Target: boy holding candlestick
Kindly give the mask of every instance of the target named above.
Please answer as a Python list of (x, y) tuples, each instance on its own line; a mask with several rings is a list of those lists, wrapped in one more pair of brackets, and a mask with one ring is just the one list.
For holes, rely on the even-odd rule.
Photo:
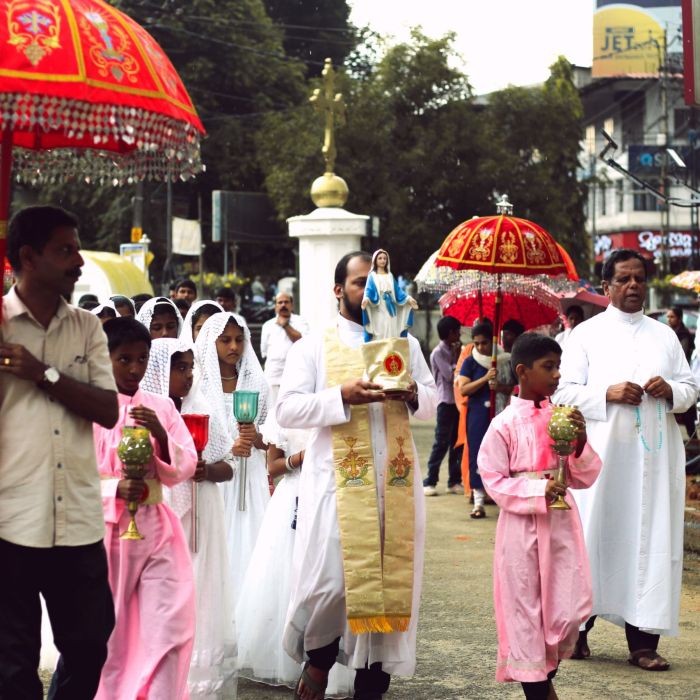
[[(519, 395), (512, 397), (510, 405), (491, 422), (478, 454), (478, 466), (485, 487), (501, 509), (497, 529), (494, 560), (494, 602), (499, 643), (496, 679), (500, 681), (520, 681), (527, 700), (544, 700), (557, 697), (551, 684), (561, 659), (570, 657), (577, 639), (579, 626), (590, 614), (592, 599), (589, 567), (580, 519), (573, 499), (567, 495), (567, 486), (554, 480), (558, 462), (546, 429), (553, 410), (549, 398), (558, 386), (561, 348), (553, 339), (533, 333), (525, 333), (517, 339), (512, 349), (511, 364), (519, 382)], [(577, 428), (576, 446), (569, 462), (569, 486), (586, 489), (595, 481), (602, 465), (600, 460), (588, 443), (584, 419), (577, 409), (570, 416)], [(548, 504), (561, 494), (572, 510), (548, 510)]]
[[(119, 420), (111, 430), (95, 426), (94, 433), (98, 467), (102, 480), (102, 497), (106, 529), (105, 544), (108, 559), (110, 584), (114, 595), (116, 624), (108, 646), (108, 657), (103, 669), (96, 700), (133, 700), (144, 697), (179, 700), (187, 697), (187, 681), (195, 629), (194, 590), (192, 568), (187, 542), (179, 518), (163, 501), (162, 485), (171, 487), (193, 476), (198, 458), (190, 434), (171, 399), (142, 390), (139, 386), (148, 365), (151, 342), (149, 331), (135, 319), (120, 317), (104, 324), (114, 377), (118, 388)], [(124, 479), (117, 449), (125, 425), (144, 426), (150, 431), (153, 455), (145, 480)], [(144, 539), (137, 541), (119, 539), (129, 520), (126, 501), (140, 501), (135, 521)]]

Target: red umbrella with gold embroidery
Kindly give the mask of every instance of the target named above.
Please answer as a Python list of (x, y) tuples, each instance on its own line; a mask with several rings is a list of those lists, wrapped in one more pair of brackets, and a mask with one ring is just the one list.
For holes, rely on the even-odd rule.
[[(495, 293), (492, 366), (496, 368), (496, 345), (500, 332), (503, 292), (536, 300), (538, 296), (560, 294), (574, 290), (578, 276), (569, 257), (548, 232), (533, 222), (512, 216), (512, 205), (505, 195), (497, 205), (498, 215), (470, 219), (459, 225), (446, 237), (435, 258), (433, 265), (418, 281), (421, 289), (450, 292), (455, 298)], [(491, 396), (491, 411), (495, 408), (495, 396)]]
[(0, 3), (0, 264), (4, 258), (10, 179), (34, 184), (70, 180), (120, 185), (147, 179), (167, 180), (186, 179), (201, 171), (200, 142), (204, 130), (190, 98), (172, 64), (153, 38), (138, 24), (103, 0), (8, 0)]

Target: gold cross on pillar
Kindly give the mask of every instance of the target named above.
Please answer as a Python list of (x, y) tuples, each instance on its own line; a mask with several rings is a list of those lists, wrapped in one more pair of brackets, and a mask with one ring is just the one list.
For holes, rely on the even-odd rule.
[(334, 94), (335, 82), (335, 72), (330, 58), (325, 58), (324, 67), (322, 72), (323, 84), (323, 89), (315, 89), (310, 99), (316, 111), (323, 115), (325, 119), (325, 133), (322, 151), (325, 161), (327, 174), (333, 173), (337, 153), (335, 143), (334, 127), (336, 118), (339, 124), (344, 124), (345, 106), (342, 93)]

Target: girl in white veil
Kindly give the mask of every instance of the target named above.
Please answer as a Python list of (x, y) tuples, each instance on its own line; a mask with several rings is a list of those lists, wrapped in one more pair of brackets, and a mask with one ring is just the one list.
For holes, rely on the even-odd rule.
[[(216, 482), (233, 477), (229, 440), (219, 437), (209, 443), (195, 474), (198, 492), (198, 541), (197, 552), (192, 554), (196, 602), (196, 633), (188, 679), (189, 698), (205, 700), (231, 700), (237, 696), (236, 643), (232, 590), (224, 524), (223, 498)], [(146, 373), (140, 385), (142, 389), (170, 397), (182, 413), (208, 413), (206, 403), (191, 390), (194, 359), (192, 344), (182, 339), (161, 338), (153, 341)], [(171, 507), (181, 520), (188, 542), (191, 531), (192, 481), (188, 480), (167, 491), (166, 496)], [(217, 453), (208, 446), (222, 443), (229, 446)]]
[[(137, 314), (136, 319), (146, 327), (151, 333), (152, 340), (161, 337), (178, 337), (183, 327), (183, 320), (179, 310), (171, 300), (164, 297), (154, 297), (145, 302)], [(177, 322), (177, 327), (175, 328), (171, 320), (168, 320), (173, 313)], [(156, 318), (156, 323), (154, 323), (154, 315)], [(165, 314), (159, 312), (165, 310)], [(171, 307), (171, 311), (166, 307)], [(168, 326), (173, 326), (171, 330)], [(157, 324), (158, 328), (154, 328)]]
[[(210, 317), (204, 324), (195, 344), (197, 371), (196, 384), (199, 395), (205, 400), (210, 419), (210, 443), (208, 447), (217, 452), (226, 449), (232, 452), (234, 457), (247, 457), (246, 510), (239, 510), (239, 497), (242, 486), (240, 469), (236, 470), (233, 480), (222, 484), (226, 529), (226, 537), (233, 584), (234, 602), (238, 599), (244, 577), (270, 495), (267, 477), (264, 444), (258, 428), (266, 420), (268, 409), (268, 386), (250, 340), (250, 333), (244, 318), (229, 312), (221, 312)], [(258, 413), (253, 425), (239, 425), (234, 416), (232, 393), (236, 390), (259, 391)]]
[(194, 330), (196, 325), (201, 321), (201, 325), (214, 313), (224, 311), (223, 307), (217, 302), (212, 300), (198, 300), (191, 305), (185, 317), (183, 327), (179, 336), (194, 344), (196, 337)]

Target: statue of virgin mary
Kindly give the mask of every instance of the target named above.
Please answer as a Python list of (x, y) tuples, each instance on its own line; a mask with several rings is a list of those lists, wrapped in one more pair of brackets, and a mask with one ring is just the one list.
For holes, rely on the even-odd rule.
[(372, 256), (372, 265), (365, 289), (362, 304), (363, 323), (365, 330), (365, 342), (394, 337), (406, 337), (408, 328), (413, 325), (413, 310), (418, 309), (418, 305), (415, 300), (400, 289), (390, 270), (390, 259), (386, 250), (378, 249)]

